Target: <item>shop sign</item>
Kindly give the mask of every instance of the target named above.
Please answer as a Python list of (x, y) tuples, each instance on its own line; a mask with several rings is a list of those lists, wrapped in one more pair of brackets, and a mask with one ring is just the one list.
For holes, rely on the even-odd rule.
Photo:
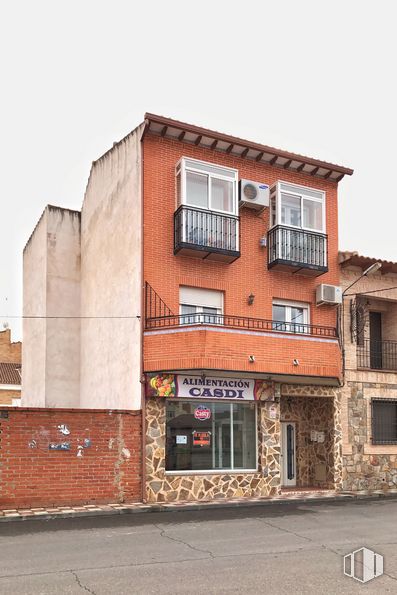
[(205, 421), (210, 419), (211, 417), (211, 409), (203, 405), (199, 405), (195, 410), (194, 413), (195, 420), (196, 419), (200, 421)]
[(187, 443), (187, 435), (177, 435), (176, 438), (176, 444), (182, 444), (186, 445)]
[(193, 446), (198, 446), (202, 447), (206, 446), (210, 446), (211, 442), (211, 432), (201, 431), (193, 431)]
[(267, 400), (273, 397), (273, 387), (271, 383), (263, 380), (257, 380), (245, 378), (234, 378), (186, 375), (163, 373), (148, 378), (146, 385), (147, 389), (146, 393), (148, 397), (166, 397), (210, 399), (252, 400)]

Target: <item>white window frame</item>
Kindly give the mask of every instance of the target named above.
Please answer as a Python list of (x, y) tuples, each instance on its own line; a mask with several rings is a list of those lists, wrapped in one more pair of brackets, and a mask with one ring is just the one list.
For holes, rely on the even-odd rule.
[[(212, 304), (206, 302), (203, 293), (197, 293), (197, 298), (196, 303), (189, 303), (186, 301), (181, 302), (181, 295), (180, 296), (179, 311), (179, 315), (189, 317), (189, 314), (183, 314), (182, 309), (183, 305), (184, 306), (196, 307), (196, 315), (201, 313), (204, 315), (202, 317), (198, 316), (192, 324), (202, 323), (206, 322), (206, 317), (214, 317), (214, 320), (219, 314), (220, 318), (216, 319), (216, 322), (209, 322), (208, 324), (223, 324), (223, 318), (222, 318), (224, 307), (224, 292), (219, 290), (212, 290), (211, 288), (211, 292), (215, 291), (219, 293), (221, 298), (221, 308), (217, 307)], [(210, 314), (204, 312), (204, 308), (210, 308), (216, 310), (216, 314)], [(191, 287), (188, 289), (195, 289), (204, 291), (208, 288), (202, 288)], [(184, 323), (181, 317), (181, 324), (189, 324), (188, 322)], [(181, 294), (181, 288), (186, 286), (181, 286), (179, 290)], [(195, 314), (190, 314), (193, 316)]]
[[(275, 221), (274, 225), (271, 225), (271, 228), (279, 225), (293, 229), (301, 229), (313, 233), (326, 234), (326, 192), (317, 188), (295, 184), (284, 180), (280, 180), (276, 182), (277, 187), (275, 201)], [(282, 223), (282, 214), (281, 195), (282, 193), (289, 196), (300, 199), (301, 224), (302, 225), (298, 226)], [(318, 230), (309, 228), (303, 225), (303, 200), (310, 200), (310, 201), (322, 204), (322, 229)], [(323, 194), (321, 200), (305, 194), (305, 189), (316, 192)], [(296, 188), (296, 193), (291, 192), (289, 191), (281, 190), (281, 185), (284, 184)]]
[[(180, 196), (176, 195), (177, 206), (184, 205), (212, 212), (216, 212), (231, 216), (238, 216), (238, 195), (237, 191), (238, 175), (238, 170), (233, 168), (184, 156), (178, 162), (176, 166), (176, 180), (180, 174)], [(186, 172), (188, 171), (208, 177), (208, 204), (207, 208), (203, 207), (196, 207), (187, 203), (186, 188)], [(232, 211), (226, 211), (213, 208), (211, 201), (211, 185), (210, 180), (211, 178), (232, 182), (233, 190), (233, 206)], [(216, 174), (213, 171), (205, 170), (205, 166), (222, 170), (227, 170), (234, 174), (230, 177), (222, 175), (222, 173)], [(200, 164), (202, 168), (195, 168), (194, 163)], [(193, 166), (186, 164), (186, 161), (193, 162)], [(175, 187), (178, 188), (177, 182)]]
[[(286, 329), (285, 330), (281, 329), (273, 328), (279, 332), (288, 332), (292, 333), (299, 334), (309, 333), (309, 326), (304, 326), (303, 332), (301, 333), (297, 330), (293, 330), (294, 327), (291, 329), (289, 325), (296, 325), (297, 327), (300, 325), (310, 325), (310, 306), (308, 303), (300, 302), (296, 302), (285, 300), (274, 299), (272, 302), (272, 306), (282, 306), (286, 308), (289, 313), (289, 316), (286, 315), (286, 320), (285, 322), (273, 320), (273, 312), (272, 315), (272, 321), (274, 326), (278, 322), (285, 325)], [(303, 323), (295, 322), (291, 319), (291, 308), (303, 308)]]
[[(231, 437), (231, 444), (232, 446), (230, 455), (231, 461), (231, 467), (216, 468), (205, 470), (165, 470), (165, 475), (197, 475), (212, 474), (212, 475), (224, 473), (253, 473), (258, 471), (258, 430), (257, 432), (258, 424), (258, 407), (257, 402), (254, 402), (255, 420), (255, 461), (256, 465), (255, 468), (234, 467), (234, 434), (233, 405), (235, 401), (225, 401), (224, 402), (230, 404), (230, 415)], [(212, 404), (220, 401), (215, 401), (207, 399), (202, 399), (203, 403)], [(183, 402), (197, 402), (197, 399), (183, 399)], [(177, 401), (181, 399), (171, 399)], [(246, 403), (251, 402), (253, 401), (246, 401)], [(169, 422), (167, 418), (166, 423)]]

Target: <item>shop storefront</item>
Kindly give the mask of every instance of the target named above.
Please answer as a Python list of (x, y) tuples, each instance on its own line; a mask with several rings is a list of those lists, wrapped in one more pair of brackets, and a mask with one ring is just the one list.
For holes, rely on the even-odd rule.
[(148, 502), (163, 502), (242, 497), (270, 497), (279, 494), (282, 487), (321, 487), (329, 489), (336, 487), (341, 475), (339, 418), (340, 412), (338, 392), (331, 387), (280, 384), (251, 378), (233, 378), (163, 373), (147, 377), (146, 390), (146, 492)]
[(273, 384), (249, 378), (235, 378), (165, 374), (148, 377), (146, 408), (147, 434), (146, 463), (147, 499), (152, 501), (198, 500), (214, 498), (275, 495), (279, 489), (279, 404), (275, 400)]

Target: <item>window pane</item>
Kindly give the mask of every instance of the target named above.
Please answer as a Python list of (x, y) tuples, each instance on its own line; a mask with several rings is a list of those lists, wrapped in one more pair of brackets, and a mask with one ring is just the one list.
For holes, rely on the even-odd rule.
[[(166, 471), (187, 471), (221, 469), (231, 469), (231, 407), (233, 406), (234, 423), (233, 421), (235, 467), (252, 469), (256, 467), (256, 444), (255, 405), (248, 403), (239, 403), (191, 401), (180, 401), (166, 400)], [(201, 416), (196, 413), (201, 407)]]
[(208, 177), (204, 175), (190, 172), (186, 172), (186, 202), (188, 205), (195, 206), (203, 208), (208, 208)]
[(308, 331), (308, 327), (302, 326), (305, 322), (305, 318), (304, 314), (305, 314), (304, 308), (296, 307), (291, 307), (291, 324), (291, 331), (293, 332), (302, 333)]
[(222, 175), (223, 177), (227, 177), (232, 180), (236, 179), (236, 170), (230, 170), (203, 162), (197, 162), (189, 160), (185, 160), (185, 168), (192, 168), (206, 172), (216, 175)]
[(381, 401), (373, 401), (373, 443), (388, 443), (397, 442), (397, 402), (393, 401), (389, 402)]
[(323, 199), (323, 192), (310, 189), (303, 186), (302, 187), (298, 187), (283, 183), (280, 185), (281, 191), (288, 192), (301, 195), (301, 194), (312, 197), (316, 199), (321, 200)]
[(314, 201), (303, 199), (303, 226), (309, 229), (312, 229), (318, 231), (322, 231), (323, 229), (322, 213), (323, 205), (321, 202)]
[(281, 223), (285, 225), (290, 225), (294, 226), (301, 227), (300, 198), (285, 194), (281, 194)]
[(255, 416), (255, 404), (247, 404), (243, 406), (233, 403), (233, 428), (234, 468), (239, 468), (252, 469), (256, 468), (256, 439)]
[(217, 315), (221, 314), (221, 310), (216, 308), (208, 307), (203, 307), (202, 310), (204, 314), (203, 315), (203, 319), (205, 323), (214, 324), (220, 324), (222, 323), (222, 319)]
[(180, 324), (192, 324), (197, 321), (197, 316), (193, 315), (195, 314), (197, 310), (196, 306), (190, 305), (182, 304), (180, 310), (182, 315), (180, 319)]
[(274, 330), (281, 330), (285, 331), (286, 329), (286, 325), (281, 323), (286, 323), (286, 307), (282, 305), (273, 304), (273, 310), (272, 317), (273, 321), (277, 321), (278, 322), (273, 322), (272, 326)]
[(304, 323), (304, 309), (299, 307), (291, 307), (291, 322), (296, 323)]
[(224, 211), (229, 212), (233, 212), (233, 183), (228, 181), (214, 178), (211, 178), (211, 203), (210, 208), (212, 209)]

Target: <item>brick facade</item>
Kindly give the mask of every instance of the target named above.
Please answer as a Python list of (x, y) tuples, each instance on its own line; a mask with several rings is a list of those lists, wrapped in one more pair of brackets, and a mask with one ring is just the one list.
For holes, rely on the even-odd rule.
[(22, 342), (11, 342), (11, 331), (8, 329), (0, 332), (0, 362), (9, 363), (21, 363), (21, 358)]
[[(272, 299), (293, 300), (310, 304), (311, 324), (336, 327), (336, 309), (331, 306), (315, 307), (315, 288), (320, 283), (339, 285), (337, 202), (337, 183), (326, 180), (314, 179), (307, 175), (288, 171), (180, 142), (147, 135), (144, 141), (144, 278), (176, 315), (179, 311), (179, 286), (183, 285), (224, 291), (224, 312), (230, 315), (272, 319)], [(231, 264), (227, 264), (183, 256), (174, 255), (173, 217), (176, 207), (175, 166), (182, 155), (238, 169), (239, 177), (264, 182), (270, 185), (280, 179), (326, 191), (326, 214), (328, 242), (328, 260), (329, 272), (316, 279), (272, 271), (267, 269), (267, 249), (260, 247), (259, 240), (269, 230), (269, 208), (259, 215), (246, 208), (240, 210), (240, 229), (241, 257)], [(302, 343), (299, 347), (279, 339), (271, 345), (273, 365), (282, 373), (286, 372), (283, 362), (290, 351), (290, 362), (300, 351), (305, 362), (304, 371), (294, 369), (289, 364), (288, 373), (330, 377), (330, 366), (334, 367), (335, 376), (341, 375), (339, 349), (330, 350), (325, 342), (316, 344), (316, 354)], [(182, 335), (166, 339), (170, 349), (163, 350), (164, 338), (145, 337), (144, 350), (145, 369), (149, 371), (182, 367), (178, 356), (172, 354), (173, 349), (191, 359), (193, 368), (201, 366), (198, 353), (191, 354), (195, 341)], [(229, 350), (232, 339), (237, 351), (247, 353), (255, 339), (245, 336), (222, 337), (217, 333), (210, 344), (211, 338), (206, 338), (206, 343), (201, 351), (218, 360), (228, 359), (227, 369), (244, 369)], [(268, 363), (260, 359), (249, 368), (251, 372), (268, 370)], [(254, 305), (248, 305), (247, 297), (252, 292), (255, 296)]]
[[(57, 409), (32, 409), (24, 408), (12, 409), (0, 408), (0, 507), (4, 508), (121, 502), (141, 501), (141, 412)], [(68, 450), (55, 450), (63, 445)]]

